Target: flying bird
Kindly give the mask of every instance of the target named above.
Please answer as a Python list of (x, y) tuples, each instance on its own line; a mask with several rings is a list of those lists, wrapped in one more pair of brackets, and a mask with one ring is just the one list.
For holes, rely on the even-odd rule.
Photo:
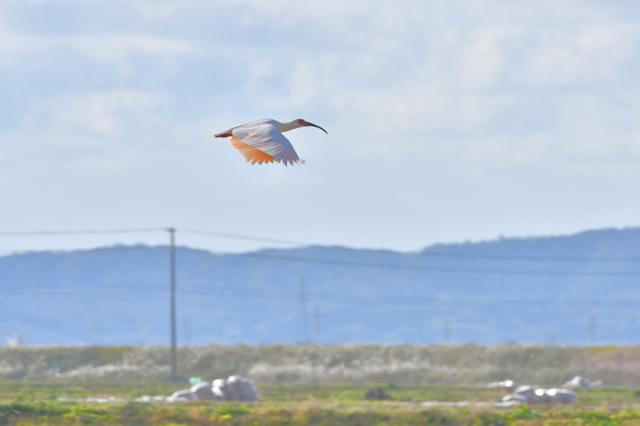
[(327, 133), (326, 129), (302, 119), (297, 119), (283, 123), (273, 119), (265, 118), (237, 126), (214, 135), (215, 138), (230, 138), (231, 143), (244, 157), (250, 164), (258, 164), (279, 162), (285, 165), (304, 163), (298, 156), (292, 145), (282, 133), (301, 127), (315, 127)]

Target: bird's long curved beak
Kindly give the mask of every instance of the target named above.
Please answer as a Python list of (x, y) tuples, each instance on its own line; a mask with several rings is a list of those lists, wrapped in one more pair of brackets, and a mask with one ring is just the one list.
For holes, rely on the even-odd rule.
[(305, 125), (308, 126), (315, 127), (321, 130), (327, 134), (329, 133), (325, 130), (325, 129), (320, 126), (316, 125), (316, 124), (305, 121)]

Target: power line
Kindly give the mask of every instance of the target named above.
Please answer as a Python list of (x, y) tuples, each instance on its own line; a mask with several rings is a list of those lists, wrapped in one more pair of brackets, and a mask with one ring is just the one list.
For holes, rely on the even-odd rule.
[[(340, 299), (322, 299), (316, 301), (328, 306), (362, 307), (369, 309), (376, 308), (391, 309), (401, 313), (403, 309), (423, 309), (427, 307), (437, 308), (442, 306), (436, 303), (416, 301), (359, 301)], [(495, 312), (511, 312), (516, 313), (524, 311), (543, 312), (549, 313), (554, 312), (567, 312), (566, 306), (548, 306), (549, 301), (544, 301), (536, 305), (536, 301), (528, 302), (523, 300), (518, 303), (483, 303), (485, 307), (490, 308)], [(605, 311), (613, 309), (618, 310), (624, 310), (634, 312), (637, 310), (637, 303), (621, 306), (616, 303), (607, 303), (600, 306)], [(290, 304), (296, 303), (297, 299), (294, 297), (284, 297), (265, 294), (259, 296), (264, 300), (269, 300), (273, 302), (278, 302)], [(467, 301), (467, 305), (459, 304), (453, 308), (447, 305), (446, 307), (454, 312), (478, 312), (472, 305), (479, 305), (471, 301)], [(224, 290), (218, 290), (228, 298), (246, 300), (257, 295), (250, 293), (232, 292), (228, 292)], [(190, 293), (196, 295), (210, 295), (210, 293), (201, 293)], [(569, 301), (565, 302), (574, 304)]]
[(463, 268), (417, 265), (408, 265), (389, 263), (381, 263), (365, 262), (331, 259), (326, 259), (259, 253), (246, 253), (239, 256), (254, 257), (269, 260), (292, 262), (297, 262), (344, 267), (365, 268), (431, 272), (492, 275), (533, 275), (537, 276), (552, 275), (567, 275), (601, 277), (636, 277), (640, 276), (640, 271), (559, 271), (532, 269), (525, 270), (484, 268)]
[[(422, 271), (427, 272), (488, 275), (533, 275), (537, 276), (560, 275), (598, 277), (640, 277), (640, 271), (565, 271), (534, 269), (466, 268), (393, 263), (385, 262), (368, 262), (293, 256), (257, 252), (240, 255), (250, 257), (278, 261), (308, 263), (342, 267), (383, 269), (388, 270)], [(576, 257), (530, 256), (511, 256), (495, 254), (481, 254), (430, 252), (419, 256), (430, 256), (473, 259), (484, 259), (518, 261), (524, 260), (529, 261), (623, 261), (640, 260), (640, 258), (628, 257), (604, 257), (600, 258)], [(174, 228), (145, 227), (140, 228), (96, 229), (72, 230), (9, 231), (0, 232), (0, 236), (33, 236), (56, 235), (84, 235), (107, 234), (140, 233), (164, 231), (177, 232)], [(284, 244), (310, 244), (300, 241), (284, 240), (260, 237), (248, 235), (189, 229), (185, 229), (180, 232), (224, 238), (250, 240), (258, 242), (274, 242)]]
[(268, 237), (264, 237), (252, 235), (212, 231), (180, 228), (179, 231), (183, 233), (196, 235), (211, 236), (224, 239), (240, 240), (258, 242), (263, 242), (283, 245), (306, 246), (320, 245), (312, 243), (294, 240), (277, 239)]
[(21, 231), (0, 231), (0, 237), (21, 236), (63, 236), (86, 235), (117, 234), (142, 233), (165, 231), (168, 228), (152, 227), (146, 228), (128, 228), (106, 229), (93, 229), (71, 230), (43, 230)]
[(511, 269), (489, 268), (468, 268), (406, 264), (383, 262), (368, 262), (294, 256), (262, 253), (243, 253), (235, 256), (250, 258), (263, 259), (268, 261), (293, 262), (323, 265), (335, 267), (358, 268), (378, 269), (380, 270), (437, 273), (479, 275), (537, 276), (554, 276), (606, 278), (625, 278), (640, 277), (640, 271), (631, 270), (623, 271), (556, 270), (534, 269)]
[(351, 268), (363, 268), (393, 271), (399, 271), (454, 274), (526, 276), (570, 276), (601, 278), (625, 278), (640, 277), (640, 271), (631, 270), (623, 271), (554, 270), (536, 269), (511, 269), (489, 268), (468, 268), (406, 264), (383, 262), (367, 262), (336, 259), (317, 258), (261, 253), (243, 253), (235, 256), (241, 257), (261, 259), (269, 261), (292, 262)]
[[(559, 256), (537, 255), (511, 255), (495, 253), (472, 253), (450, 252), (427, 249), (412, 255), (427, 258), (431, 257), (461, 259), (480, 259), (506, 261), (558, 262), (640, 262), (640, 257), (636, 256), (605, 257), (595, 256)], [(35, 230), (13, 231), (0, 231), (0, 237), (19, 236), (59, 236), (113, 234), (142, 233), (167, 231), (167, 227), (142, 227), (137, 228), (95, 229), (71, 230)], [(294, 246), (305, 246), (326, 247), (328, 246), (315, 242), (296, 240), (280, 239), (255, 235), (186, 228), (177, 228), (176, 232), (195, 235), (208, 236), (225, 239), (249, 241)]]
[[(447, 300), (430, 298), (426, 299), (413, 297), (409, 299), (384, 296), (384, 300), (366, 297), (360, 294), (313, 292), (305, 292), (305, 299), (309, 297), (319, 304), (337, 306), (361, 306), (369, 308), (406, 308), (447, 307), (461, 312), (473, 310), (479, 305), (492, 309), (507, 310), (521, 310), (547, 312), (566, 312), (566, 305), (592, 305), (604, 309), (636, 309), (639, 301), (630, 299), (618, 300), (586, 299), (559, 300), (555, 299), (495, 299), (461, 298), (457, 297)], [(284, 303), (300, 303), (300, 295), (296, 296), (294, 289), (231, 287), (208, 282), (186, 282), (179, 292), (184, 296), (210, 296), (258, 300), (269, 300)], [(166, 296), (169, 292), (160, 283), (156, 284), (151, 283), (109, 284), (101, 283), (101, 288), (88, 288), (78, 289), (42, 287), (21, 287), (10, 292), (13, 295), (24, 293), (57, 296), (92, 294), (120, 299), (125, 298), (125, 294), (114, 293), (114, 291), (126, 291), (128, 295), (133, 290), (142, 290), (146, 296)]]
[[(511, 255), (492, 253), (473, 253), (447, 252), (435, 250), (427, 248), (426, 250), (413, 254), (422, 257), (461, 258), (514, 261), (537, 261), (546, 262), (550, 261), (571, 262), (589, 262), (593, 261), (608, 262), (635, 262), (640, 261), (640, 257), (622, 257), (576, 256), (556, 256), (534, 255)], [(240, 240), (271, 243), (283, 245), (289, 245), (323, 247), (325, 245), (315, 242), (296, 240), (279, 239), (267, 237), (244, 234), (230, 233), (206, 230), (186, 229), (180, 229), (180, 232), (197, 235), (210, 236), (225, 239)]]
[[(426, 306), (453, 307), (464, 312), (479, 304), (505, 311), (537, 310), (542, 312), (565, 311), (565, 304), (590, 304), (606, 310), (609, 306), (616, 309), (635, 308), (636, 302), (630, 300), (616, 301), (543, 300), (539, 301), (522, 299), (516, 300), (429, 300), (388, 298), (380, 299), (363, 298), (359, 295), (329, 293), (312, 295), (321, 303), (331, 305), (360, 306), (393, 309), (397, 311), (402, 308), (422, 308)], [(474, 267), (465, 268), (422, 264), (364, 261), (288, 255), (262, 251), (238, 256), (284, 262), (299, 262), (331, 266), (354, 268), (372, 268), (385, 270), (442, 273), (542, 276), (549, 275), (604, 277), (640, 277), (640, 271), (564, 270), (522, 269), (510, 269)], [(177, 374), (176, 301), (175, 228), (143, 227), (136, 228), (17, 231), (0, 232), (0, 237), (37, 236), (55, 236), (124, 234), (158, 232), (169, 232), (170, 266), (171, 374), (172, 380), (176, 380)], [(640, 257), (597, 257), (512, 255), (477, 253), (450, 253), (429, 249), (420, 253), (411, 254), (414, 260), (423, 260), (433, 257), (459, 259), (492, 260), (520, 262), (598, 262), (619, 262), (640, 261)], [(187, 283), (186, 287), (181, 288), (181, 294), (192, 296), (212, 295), (212, 291), (228, 297), (269, 299), (281, 302), (296, 301), (296, 296), (290, 292), (274, 291), (269, 289), (229, 288), (211, 286), (207, 289), (195, 288)], [(179, 230), (185, 234), (204, 235), (219, 238), (246, 240), (264, 243), (311, 246), (318, 244), (269, 238), (250, 235), (188, 229)], [(94, 289), (49, 288), (37, 289), (20, 288), (16, 293), (21, 290), (61, 296), (88, 293), (112, 297), (122, 296), (112, 293), (120, 289), (131, 289), (122, 284)], [(305, 341), (309, 340), (307, 317), (307, 291), (302, 283), (297, 300), (300, 305)], [(167, 289), (145, 283), (145, 287), (133, 286), (147, 294), (167, 295)], [(449, 320), (446, 316), (443, 326), (445, 340), (449, 334)]]
[[(557, 305), (568, 303), (575, 304), (616, 305), (623, 305), (627, 304), (636, 306), (640, 300), (622, 299), (610, 300), (604, 299), (571, 299), (573, 300), (505, 298), (493, 299), (471, 298), (463, 299), (459, 298), (443, 299), (417, 299), (413, 296), (410, 301), (421, 304), (444, 305), (448, 304), (455, 305), (467, 303), (472, 305), (485, 304), (548, 304), (552, 302)], [(168, 294), (170, 290), (163, 288), (164, 283), (150, 284), (140, 284), (133, 283), (125, 285), (117, 284), (103, 284), (98, 288), (93, 287), (77, 288), (30, 286), (11, 289), (10, 294), (30, 293), (91, 294), (111, 293), (115, 295), (114, 291), (121, 291), (129, 294), (133, 291), (142, 291), (146, 294)], [(297, 294), (294, 289), (282, 289), (239, 287), (233, 287), (218, 285), (207, 282), (196, 283), (185, 282), (179, 292), (184, 295), (212, 295), (211, 291), (219, 292), (236, 293), (242, 295), (267, 296), (276, 296), (285, 298), (292, 302), (300, 302), (300, 289)], [(327, 301), (333, 300), (342, 301), (361, 299), (363, 304), (373, 304), (377, 303), (375, 299), (365, 297), (361, 294), (356, 293), (310, 292), (305, 289), (305, 298), (314, 300)], [(394, 299), (385, 295), (384, 302), (397, 302), (406, 303), (407, 299)]]
[(545, 256), (523, 255), (482, 254), (460, 253), (451, 253), (432, 251), (425, 251), (419, 256), (434, 257), (457, 258), (484, 259), (491, 260), (522, 261), (534, 261), (547, 262), (551, 261), (566, 262), (589, 262), (593, 261), (604, 262), (636, 262), (640, 261), (640, 257), (609, 257), (565, 256)]
[[(385, 296), (384, 300), (374, 299), (363, 300), (362, 294), (306, 292), (306, 297), (322, 303), (370, 306), (396, 306), (400, 307), (411, 306), (450, 306), (471, 305), (475, 306), (480, 305), (512, 307), (517, 308), (532, 308), (545, 310), (551, 308), (564, 309), (561, 305), (569, 304), (608, 305), (618, 308), (625, 305), (635, 308), (640, 301), (627, 299), (623, 300), (579, 299), (575, 300), (540, 299), (497, 299), (493, 300), (472, 298), (463, 299), (459, 298), (454, 298), (450, 300), (410, 298), (410, 300)], [(206, 289), (193, 287), (193, 283), (182, 288), (183, 294), (203, 296), (211, 295), (212, 291), (234, 295), (245, 298), (269, 298), (293, 303), (299, 302), (300, 298), (296, 296), (294, 289), (287, 290), (275, 289), (260, 289), (245, 287), (228, 287), (217, 285), (208, 285)]]

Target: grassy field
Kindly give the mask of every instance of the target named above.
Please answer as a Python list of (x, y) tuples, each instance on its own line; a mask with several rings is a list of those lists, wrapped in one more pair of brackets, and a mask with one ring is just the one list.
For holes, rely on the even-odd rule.
[[(426, 387), (384, 386), (392, 399), (388, 401), (366, 401), (363, 397), (367, 387), (350, 385), (308, 385), (286, 384), (261, 386), (262, 401), (254, 404), (199, 402), (175, 404), (149, 404), (130, 402), (133, 398), (146, 394), (167, 394), (176, 389), (176, 385), (162, 382), (148, 382), (138, 385), (110, 383), (44, 383), (4, 382), (0, 385), (0, 425), (204, 425), (211, 424), (236, 425), (511, 425), (640, 425), (640, 399), (632, 389), (584, 389), (579, 391), (580, 403), (574, 406), (495, 408), (492, 403), (504, 393), (500, 390), (471, 387), (441, 386)], [(101, 404), (78, 402), (61, 402), (58, 398), (83, 398), (89, 396), (114, 396), (129, 400), (117, 403)], [(466, 407), (437, 406), (434, 402), (469, 401)], [(431, 401), (427, 407), (424, 401)]]
[[(308, 425), (640, 425), (640, 397), (635, 390), (640, 372), (636, 369), (640, 348), (566, 348), (530, 346), (509, 346), (489, 348), (474, 346), (431, 347), (395, 346), (214, 346), (199, 348), (182, 348), (180, 355), (181, 384), (166, 382), (166, 348), (33, 348), (0, 350), (0, 425)], [(188, 376), (196, 375), (209, 379), (232, 373), (239, 373), (255, 379), (262, 397), (258, 404), (199, 402), (172, 404), (145, 404), (131, 401), (143, 395), (168, 395), (178, 389), (187, 387)], [(606, 387), (579, 390), (579, 403), (572, 406), (497, 408), (492, 404), (506, 392), (482, 387), (486, 381), (510, 377), (522, 383), (557, 386), (575, 374), (603, 380)], [(387, 401), (368, 401), (363, 398), (366, 390), (375, 386), (383, 387), (392, 398)], [(121, 402), (102, 404), (72, 400), (108, 396), (122, 398)], [(466, 406), (452, 406), (445, 403), (466, 401)]]

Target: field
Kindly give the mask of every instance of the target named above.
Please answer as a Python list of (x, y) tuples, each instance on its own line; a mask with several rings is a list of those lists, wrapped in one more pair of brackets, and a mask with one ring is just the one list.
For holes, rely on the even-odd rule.
[[(168, 393), (176, 387), (165, 383), (147, 383), (134, 387), (109, 383), (66, 383), (62, 384), (5, 382), (0, 389), (0, 425), (66, 425), (71, 424), (94, 425), (204, 425), (211, 424), (256, 425), (484, 425), (568, 425), (629, 425), (640, 424), (640, 406), (634, 392), (628, 389), (588, 389), (579, 391), (581, 404), (571, 407), (521, 407), (506, 409), (496, 409), (489, 403), (501, 395), (501, 391), (451, 386), (423, 387), (385, 386), (386, 390), (393, 399), (389, 401), (364, 401), (363, 396), (367, 387), (339, 385), (269, 385), (261, 387), (262, 401), (256, 404), (198, 402), (177, 404), (148, 404), (129, 402), (101, 404), (78, 402), (60, 402), (59, 397), (114, 396), (129, 399), (146, 393), (157, 394)], [(469, 401), (466, 407), (438, 407), (435, 401), (462, 401)], [(425, 406), (423, 401), (431, 401), (431, 406)]]
[[(162, 379), (165, 348), (43, 348), (0, 351), (0, 425), (199, 425), (212, 424), (235, 425), (607, 425), (640, 425), (640, 398), (635, 390), (638, 371), (632, 371), (639, 348), (579, 348), (507, 347), (485, 348), (472, 346), (433, 347), (335, 346), (264, 346), (199, 347), (181, 350), (182, 383), (172, 384)], [(509, 374), (519, 382), (553, 386), (575, 373), (604, 380), (605, 387), (579, 390), (579, 404), (572, 406), (495, 408), (493, 402), (504, 394), (504, 390), (484, 388), (483, 381), (504, 378)], [(185, 386), (189, 376), (220, 377), (233, 372), (255, 377), (262, 399), (258, 404), (199, 402), (172, 404), (148, 404), (132, 402), (134, 398), (144, 395), (167, 395)], [(392, 399), (385, 401), (368, 401), (363, 398), (366, 390), (376, 386), (383, 387)], [(89, 403), (79, 400), (89, 397), (121, 397), (118, 403)], [(378, 358), (386, 352), (386, 370)], [(464, 405), (452, 406), (446, 403), (466, 401)]]

